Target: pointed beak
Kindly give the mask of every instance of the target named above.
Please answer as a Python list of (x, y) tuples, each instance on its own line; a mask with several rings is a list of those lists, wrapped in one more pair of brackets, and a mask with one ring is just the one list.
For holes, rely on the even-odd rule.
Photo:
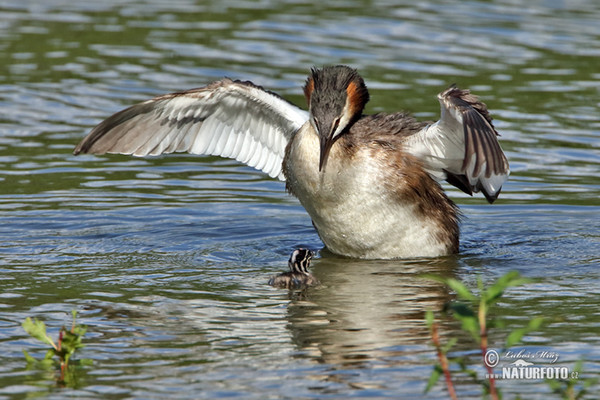
[(328, 156), (334, 141), (331, 137), (332, 136), (321, 136), (320, 139), (320, 152), (319, 171), (322, 171), (326, 164)]
[(334, 136), (341, 120), (337, 119), (335, 121), (325, 126), (330, 126), (328, 134), (324, 135), (319, 130), (320, 146), (320, 154), (319, 171), (321, 171), (325, 168), (330, 151), (332, 146), (339, 136)]

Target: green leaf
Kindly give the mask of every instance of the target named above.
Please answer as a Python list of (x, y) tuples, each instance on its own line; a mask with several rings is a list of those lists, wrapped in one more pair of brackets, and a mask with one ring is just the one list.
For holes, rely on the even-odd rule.
[[(82, 335), (81, 335), (67, 331), (63, 331), (62, 350), (70, 354), (76, 351), (76, 350), (85, 346), (82, 342)], [(85, 328), (81, 331), (85, 332)]]
[(445, 354), (457, 343), (457, 338), (451, 338), (441, 349), (442, 353)]
[(80, 359), (79, 361), (78, 359), (79, 365), (85, 366), (89, 366), (93, 365), (93, 360), (91, 359)]
[(45, 368), (49, 369), (55, 365), (55, 362), (53, 358), (55, 356), (55, 352), (54, 349), (49, 349), (51, 350), (48, 350), (45, 356), (38, 364)]
[(425, 319), (427, 326), (431, 329), (432, 326), (434, 321), (434, 316), (432, 311), (431, 310), (427, 310), (425, 313)]
[(83, 337), (87, 331), (87, 326), (85, 325), (77, 325), (74, 330), (73, 333), (79, 336), (79, 337)]
[(32, 321), (30, 317), (27, 317), (25, 321), (22, 324), (23, 329), (31, 336), (41, 341), (50, 345), (55, 349), (57, 349), (57, 347), (52, 340), (46, 333), (46, 327), (44, 322), (38, 320)]
[(598, 383), (598, 378), (586, 378), (583, 383), (583, 391), (584, 391), (589, 388), (589, 387)]
[(502, 276), (490, 287), (486, 290), (485, 295), (485, 301), (488, 306), (494, 304), (503, 294), (505, 290), (509, 287), (522, 285), (523, 284), (532, 282), (531, 279), (521, 277), (519, 271), (510, 271)]
[(436, 384), (443, 372), (442, 367), (438, 364), (436, 364), (432, 372), (425, 388), (424, 393), (428, 393), (431, 388)]
[(506, 347), (509, 348), (516, 344), (520, 342), (522, 338), (525, 334), (526, 333), (524, 328), (520, 329), (517, 329), (512, 331), (508, 336), (506, 340)]
[(465, 368), (461, 371), (471, 377), (473, 380), (477, 381), (478, 377), (478, 373), (474, 370), (466, 368)]
[(469, 289), (459, 281), (453, 278), (445, 278), (442, 276), (430, 274), (424, 274), (420, 276), (425, 279), (442, 283), (449, 286), (453, 290), (455, 291), (458, 296), (466, 300), (475, 300), (475, 296), (469, 291)]
[(506, 324), (507, 323), (503, 320), (498, 318), (491, 318), (486, 322), (486, 326), (488, 330), (490, 330), (496, 328), (505, 328)]
[(51, 360), (55, 355), (56, 354), (54, 349), (51, 349), (47, 351), (43, 360)]
[(573, 372), (578, 372), (579, 374), (582, 370), (583, 364), (583, 360), (577, 360), (573, 367)]
[(426, 279), (431, 280), (446, 284), (448, 286), (454, 291), (456, 292), (457, 296), (465, 300), (474, 301), (476, 300), (476, 298), (463, 283), (453, 278), (447, 278), (440, 276), (432, 274), (425, 274), (420, 276)]
[(41, 367), (45, 369), (49, 369), (53, 367), (54, 363), (53, 357), (55, 354), (54, 348), (47, 351), (45, 356), (42, 360), (38, 360), (32, 356), (25, 350), (23, 350), (24, 355), (27, 363), (28, 364), (28, 368), (34, 366), (37, 368)]
[(450, 288), (456, 292), (457, 296), (465, 300), (473, 301), (477, 300), (476, 296), (472, 294), (466, 286), (461, 282), (453, 278), (446, 279), (446, 283)]
[(37, 363), (37, 360), (33, 357), (25, 350), (23, 350), (24, 355), (27, 363), (30, 364)]
[(509, 348), (518, 343), (522, 340), (523, 336), (530, 332), (537, 330), (541, 325), (545, 319), (542, 317), (536, 317), (529, 321), (526, 327), (513, 330), (508, 336), (506, 340), (505, 348)]
[(556, 380), (546, 380), (546, 382), (552, 391), (555, 392), (561, 389), (562, 385), (562, 384), (560, 381)]
[(480, 329), (478, 320), (477, 316), (471, 307), (463, 303), (454, 303), (450, 305), (450, 309), (454, 312), (453, 317), (462, 322), (462, 329), (470, 333), (475, 340), (479, 342), (480, 340), (480, 335), (479, 333)]
[(474, 311), (470, 305), (463, 303), (457, 302), (455, 303), (450, 303), (449, 305), (449, 309), (455, 313), (458, 317), (458, 318), (467, 317), (476, 317), (476, 315)]
[(474, 339), (479, 343), (481, 339), (479, 330), (480, 330), (478, 321), (474, 318), (465, 318), (461, 320), (462, 324), (462, 329), (468, 331)]

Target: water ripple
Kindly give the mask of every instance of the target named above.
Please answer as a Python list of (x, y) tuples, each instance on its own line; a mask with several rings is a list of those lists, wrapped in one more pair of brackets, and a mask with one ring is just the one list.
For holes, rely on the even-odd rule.
[[(381, 0), (336, 2), (223, 0), (201, 3), (189, 0), (131, 2), (7, 1), (0, 5), (0, 259), (0, 398), (39, 394), (47, 397), (138, 398), (299, 397), (420, 397), (435, 359), (422, 318), (425, 309), (440, 309), (453, 295), (445, 288), (418, 278), (423, 271), (457, 277), (476, 287), (476, 274), (488, 282), (514, 268), (538, 280), (537, 284), (511, 289), (498, 313), (510, 322), (491, 339), (498, 347), (509, 330), (523, 325), (536, 315), (551, 321), (524, 342), (533, 348), (547, 346), (560, 353), (564, 366), (585, 358), (585, 372), (596, 377), (600, 371), (600, 355), (594, 311), (598, 303), (600, 160), (599, 82), (600, 6), (591, 0), (555, 1), (527, 4), (511, 0), (488, 2), (444, 0), (419, 2)], [(301, 89), (310, 66), (341, 62), (359, 68), (372, 93), (367, 112), (406, 110), (427, 121), (439, 117), (436, 94), (452, 83), (471, 88), (490, 107), (513, 172), (495, 206), (452, 189), (447, 191), (463, 208), (461, 255), (430, 260), (360, 262), (339, 258), (321, 250), (313, 265), (322, 286), (304, 294), (282, 292), (265, 285), (268, 277), (286, 269), (290, 249), (301, 246), (319, 251), (322, 245), (304, 210), (284, 189), (284, 184), (231, 160), (183, 155), (141, 159), (118, 156), (72, 156), (73, 146), (101, 119), (131, 104), (162, 93), (200, 86), (224, 76), (255, 81), (304, 107)], [(45, 350), (21, 330), (20, 323), (28, 316), (42, 318), (54, 337), (74, 309), (79, 310), (81, 321), (89, 326), (82, 357), (94, 359), (94, 367), (81, 369), (77, 388), (57, 389), (52, 372), (25, 369), (22, 348), (41, 358)], [(550, 389), (533, 382), (512, 382), (502, 387), (506, 397), (547, 398)], [(478, 365), (477, 351), (462, 339), (457, 351), (473, 365)], [(479, 398), (480, 387), (461, 381), (458, 388), (465, 398)], [(457, 326), (443, 320), (448, 335), (459, 335)], [(439, 385), (430, 394), (432, 398), (447, 398)]]

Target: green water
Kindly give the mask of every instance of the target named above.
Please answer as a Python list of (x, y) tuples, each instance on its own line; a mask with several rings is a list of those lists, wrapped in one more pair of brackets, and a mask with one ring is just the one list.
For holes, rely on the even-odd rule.
[[(577, 360), (584, 360), (582, 377), (600, 377), (600, 113), (600, 6), (594, 0), (521, 2), (435, 1), (426, 3), (378, 1), (312, 2), (294, 1), (101, 1), (10, 1), (0, 3), (0, 400), (35, 397), (119, 399), (140, 398), (420, 398), (435, 359), (423, 319), (425, 309), (439, 310), (453, 296), (444, 286), (418, 278), (423, 272), (454, 276), (474, 287), (477, 274), (488, 283), (514, 268), (538, 282), (510, 290), (495, 313), (508, 324), (491, 332), (490, 347), (501, 351), (507, 332), (540, 315), (548, 320), (541, 329), (526, 336), (520, 350), (558, 352), (557, 364), (572, 369)], [(301, 87), (311, 65), (347, 63), (360, 70), (372, 94), (366, 112), (409, 110), (422, 119), (436, 119), (440, 110), (435, 95), (452, 83), (472, 89), (490, 107), (511, 167), (511, 176), (496, 204), (446, 188), (463, 211), (461, 255), (430, 260), (354, 262), (322, 252), (312, 267), (322, 285), (299, 296), (267, 286), (268, 277), (284, 270), (291, 250), (302, 245), (318, 251), (322, 245), (300, 203), (285, 193), (284, 184), (231, 160), (183, 155), (143, 159), (120, 156), (71, 156), (72, 148), (97, 122), (130, 104), (163, 93), (201, 86), (223, 76), (251, 80), (304, 107)], [(23, 348), (40, 359), (46, 351), (19, 327), (27, 316), (43, 319), (54, 337), (62, 325), (70, 323), (70, 310), (76, 309), (88, 330), (80, 357), (94, 360), (92, 366), (78, 369), (76, 382), (66, 387), (57, 384), (53, 373), (26, 366)], [(543, 399), (556, 397), (543, 381), (498, 381), (506, 398)], [(449, 317), (442, 324), (444, 336), (461, 338), (456, 349), (482, 377), (485, 372), (476, 347)], [(481, 398), (480, 388), (457, 372), (459, 398)], [(448, 398), (441, 383), (427, 397)], [(596, 383), (586, 398), (596, 398), (600, 388)]]

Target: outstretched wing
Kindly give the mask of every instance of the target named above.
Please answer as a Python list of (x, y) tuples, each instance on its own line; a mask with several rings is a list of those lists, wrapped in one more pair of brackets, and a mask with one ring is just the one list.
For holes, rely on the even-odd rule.
[(497, 139), (498, 134), (493, 125), (485, 104), (467, 90), (451, 87), (438, 95), (441, 106), (441, 119), (435, 123), (427, 126), (414, 135), (407, 137), (405, 145), (408, 151), (423, 161), (425, 168), (431, 176), (438, 180), (446, 180), (469, 195), (481, 191), (491, 204), (498, 196), (502, 186), (509, 174), (509, 165)]
[(85, 153), (101, 154), (106, 153), (131, 154), (137, 156), (155, 155), (174, 152), (188, 152), (194, 154), (216, 155), (235, 159), (263, 171), (269, 175), (283, 180), (282, 165), (286, 145), (293, 135), (308, 119), (309, 114), (279, 96), (249, 82), (235, 81), (224, 79), (201, 88), (160, 96), (125, 109), (106, 119), (92, 130), (75, 148), (74, 154)]

